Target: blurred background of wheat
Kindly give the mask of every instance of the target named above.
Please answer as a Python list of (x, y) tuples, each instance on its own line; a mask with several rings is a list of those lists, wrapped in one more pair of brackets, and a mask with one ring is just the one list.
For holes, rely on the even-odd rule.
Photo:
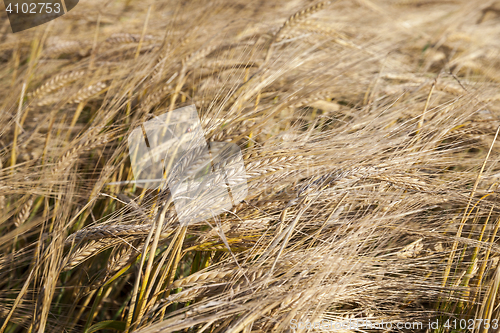
[[(496, 136), (500, 118), (500, 4), (492, 1), (446, 0), (341, 0), (334, 2), (286, 1), (122, 1), (82, 0), (74, 10), (53, 22), (13, 35), (1, 6), (0, 37), (0, 332), (89, 332), (102, 331), (153, 332), (278, 332), (290, 330), (290, 321), (344, 320), (348, 318), (393, 321), (409, 321), (456, 318), (499, 319), (498, 290), (500, 283), (498, 227), (500, 219), (498, 200), (500, 141)], [(198, 108), (207, 140), (238, 143), (244, 154), (249, 190), (246, 200), (224, 214), (186, 228), (179, 225), (172, 203), (159, 210), (157, 203), (167, 203), (163, 195), (133, 187), (126, 134), (153, 116), (193, 103)], [(433, 331), (451, 331), (443, 325)]]

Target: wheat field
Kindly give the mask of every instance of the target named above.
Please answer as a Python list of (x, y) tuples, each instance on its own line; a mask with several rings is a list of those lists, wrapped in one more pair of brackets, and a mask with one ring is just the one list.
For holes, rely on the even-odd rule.
[[(2, 3), (0, 27), (0, 332), (232, 332), (496, 332), (499, 325), (500, 247), (500, 208), (497, 203), (500, 177), (500, 2), (472, 0), (407, 0), (269, 1), (83, 0), (63, 17), (26, 31), (12, 33)], [(146, 190), (135, 185), (126, 137), (149, 118), (195, 104), (207, 142), (233, 142), (242, 150), (248, 193), (243, 201), (209, 219), (186, 225), (180, 222), (169, 191)], [(313, 324), (350, 321), (390, 322), (393, 328), (318, 327)], [(401, 327), (396, 324), (422, 322), (423, 327)]]

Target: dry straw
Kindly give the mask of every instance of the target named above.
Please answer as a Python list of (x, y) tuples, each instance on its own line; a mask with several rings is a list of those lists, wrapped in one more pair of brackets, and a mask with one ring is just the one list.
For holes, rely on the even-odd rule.
[[(137, 2), (109, 2), (94, 15), (97, 3), (84, 2), (55, 22), (14, 35), (0, 29), (0, 135), (0, 332), (91, 332), (116, 330), (126, 332), (287, 332), (294, 321), (365, 319), (390, 322), (466, 319), (500, 319), (498, 288), (500, 284), (498, 231), (500, 216), (497, 199), (500, 180), (498, 134), (500, 111), (497, 10), (465, 0), (440, 2), (334, 1), (222, 2), (158, 0), (152, 6)], [(135, 183), (128, 150), (128, 135), (151, 117), (189, 105), (195, 105), (208, 142), (230, 142), (241, 148), (244, 166), (234, 167), (235, 159), (217, 160), (218, 150), (211, 151), (214, 161), (200, 172), (199, 148), (186, 153), (165, 177), (214, 175), (197, 197), (191, 198), (185, 210), (179, 210), (168, 189), (145, 189)], [(248, 193), (244, 200), (219, 207), (228, 200), (215, 192), (215, 183), (233, 184), (246, 181)], [(184, 214), (205, 213), (209, 219), (182, 225)], [(452, 332), (446, 326), (435, 331)], [(228, 185), (230, 199), (236, 200)]]

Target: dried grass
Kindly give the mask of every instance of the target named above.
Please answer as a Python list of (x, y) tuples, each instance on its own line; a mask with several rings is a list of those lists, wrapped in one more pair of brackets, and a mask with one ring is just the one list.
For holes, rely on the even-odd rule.
[[(130, 332), (289, 332), (291, 321), (367, 319), (386, 322), (439, 320), (442, 325), (448, 318), (500, 319), (498, 301), (500, 244), (497, 240), (500, 216), (497, 200), (500, 177), (498, 133), (500, 124), (499, 17), (496, 1), (482, 5), (468, 1), (359, 1), (199, 2), (156, 1), (151, 7), (140, 2), (120, 1), (106, 3), (88, 0), (54, 22), (15, 34), (0, 25), (0, 266), (0, 332), (90, 332), (113, 329)], [(198, 109), (207, 140), (237, 144), (243, 152), (245, 168), (230, 171), (233, 176), (245, 170), (248, 187), (247, 198), (228, 211), (193, 225), (181, 226), (169, 192), (144, 191), (129, 182), (133, 179), (126, 135), (152, 117), (193, 103)], [(194, 173), (198, 151), (191, 152), (173, 170), (171, 176)], [(222, 199), (207, 194), (189, 208), (194, 211), (208, 210)], [(220, 161), (213, 168), (223, 169), (235, 161)], [(443, 326), (431, 331), (452, 332)]]

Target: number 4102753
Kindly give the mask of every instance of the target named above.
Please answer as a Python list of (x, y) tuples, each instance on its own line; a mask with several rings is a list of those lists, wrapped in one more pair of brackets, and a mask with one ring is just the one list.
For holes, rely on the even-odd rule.
[(61, 5), (58, 3), (24, 3), (20, 4), (16, 3), (13, 7), (11, 2), (5, 10), (9, 13), (15, 12), (14, 13), (34, 14), (41, 13), (61, 13)]

